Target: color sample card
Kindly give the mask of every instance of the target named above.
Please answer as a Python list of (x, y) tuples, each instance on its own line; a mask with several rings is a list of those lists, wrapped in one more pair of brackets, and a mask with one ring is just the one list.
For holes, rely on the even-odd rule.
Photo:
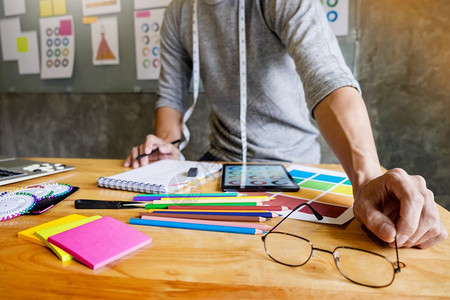
[(152, 239), (134, 228), (106, 215), (105, 217), (49, 237), (48, 241), (58, 247), (71, 254), (74, 258), (93, 269), (97, 269), (135, 250), (151, 243)]
[(160, 44), (160, 31), (165, 9), (152, 9), (154, 10), (139, 11), (135, 13), (135, 32), (136, 54), (136, 58), (137, 80), (154, 80), (158, 79), (160, 71), (160, 51), (161, 53)]
[[(351, 185), (345, 173), (326, 170), (317, 168), (311, 168), (298, 165), (294, 165), (288, 168), (290, 174), (301, 188), (298, 192), (268, 193), (258, 193), (258, 194), (272, 197), (274, 199), (265, 203), (268, 205), (279, 205), (286, 206), (291, 210), (300, 204), (304, 203), (308, 203), (324, 217), (322, 221), (317, 220), (308, 207), (301, 208), (298, 212), (294, 212), (290, 217), (295, 219), (319, 222), (319, 223), (338, 224), (344, 224), (353, 218), (353, 213), (352, 209), (353, 201), (353, 193)], [(285, 215), (290, 212), (282, 211), (281, 214)]]
[(40, 63), (38, 43), (37, 32), (35, 31), (31, 31), (29, 32), (24, 32), (18, 37), (16, 39), (18, 58), (18, 64), (19, 74), (23, 75), (30, 74), (40, 74)]
[(154, 8), (159, 8), (166, 7), (170, 4), (171, 0), (134, 0), (134, 6), (135, 10), (145, 9)]
[(4, 15), (7, 16), (11, 16), (25, 14), (26, 12), (25, 0), (3, 0), (4, 6)]
[(349, 0), (321, 0), (328, 22), (336, 36), (344, 36), (348, 35), (349, 11)]
[(73, 73), (75, 50), (74, 44), (75, 42), (73, 20), (73, 16), (66, 16), (62, 17), (42, 18), (40, 20), (41, 44), (41, 79), (71, 78)]
[(17, 51), (17, 39), (21, 34), (21, 29), (20, 20), (17, 16), (13, 18), (0, 19), (0, 33), (2, 52), (4, 62), (5, 61), (11, 61), (18, 60), (19, 53)]
[(93, 53), (93, 65), (116, 65), (120, 63), (119, 58), (119, 41), (118, 32), (117, 17), (101, 17), (103, 18), (98, 18), (97, 22), (93, 22), (91, 25), (92, 53)]
[(83, 15), (86, 16), (91, 16), (105, 14), (115, 13), (119, 13), (121, 10), (121, 1), (119, 0), (82, 0), (82, 5)]

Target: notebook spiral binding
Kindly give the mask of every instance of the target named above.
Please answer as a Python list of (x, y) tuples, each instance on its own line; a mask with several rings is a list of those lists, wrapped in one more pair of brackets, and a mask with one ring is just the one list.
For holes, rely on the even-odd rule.
[(122, 190), (135, 192), (152, 194), (161, 193), (167, 193), (167, 190), (165, 186), (161, 185), (146, 183), (141, 183), (133, 181), (122, 180), (103, 177), (99, 177), (96, 184), (100, 187), (114, 189), (118, 189)]

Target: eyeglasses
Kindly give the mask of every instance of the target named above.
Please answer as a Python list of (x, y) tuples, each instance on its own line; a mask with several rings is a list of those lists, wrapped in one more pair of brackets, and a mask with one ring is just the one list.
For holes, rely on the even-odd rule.
[(307, 206), (314, 214), (318, 220), (324, 219), (315, 209), (308, 204), (302, 203), (295, 208), (262, 238), (267, 255), (276, 262), (287, 266), (296, 267), (303, 266), (314, 256), (314, 250), (332, 254), (334, 259), (335, 264), (340, 274), (350, 281), (357, 284), (369, 287), (379, 288), (389, 286), (394, 281), (395, 275), (406, 265), (399, 261), (397, 242), (395, 237), (396, 262), (392, 262), (385, 256), (366, 250), (352, 247), (342, 246), (338, 246), (332, 251), (315, 247), (310, 241), (300, 236), (280, 231), (274, 231), (278, 226), (294, 212), (303, 206)]

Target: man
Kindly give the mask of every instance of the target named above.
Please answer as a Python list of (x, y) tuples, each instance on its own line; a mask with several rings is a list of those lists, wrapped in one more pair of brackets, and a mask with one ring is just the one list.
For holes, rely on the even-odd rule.
[[(144, 144), (133, 148), (124, 165), (136, 167), (147, 165), (149, 161), (164, 158), (179, 158), (180, 152), (172, 142), (182, 138), (183, 120), (193, 64), (199, 64), (206, 95), (212, 106), (210, 147), (202, 160), (242, 161), (240, 114), (242, 114), (240, 89), (241, 65), (246, 63), (247, 121), (248, 159), (252, 161), (280, 161), (310, 163), (319, 163), (319, 148), (315, 139), (317, 134), (309, 119), (309, 115), (315, 120), (321, 133), (340, 161), (352, 183), (354, 191), (354, 216), (380, 238), (392, 245), (395, 237), (399, 246), (427, 248), (445, 239), (448, 234), (439, 216), (432, 192), (426, 188), (425, 180), (419, 176), (411, 176), (401, 169), (394, 169), (382, 174), (366, 108), (359, 92), (359, 85), (345, 64), (337, 42), (328, 25), (319, 0), (245, 0), (245, 18), (238, 20), (239, 0), (199, 0), (196, 8), (199, 45), (199, 61), (194, 60), (194, 1), (174, 0), (167, 9), (161, 34), (162, 62), (156, 115), (155, 134), (147, 136)], [(242, 45), (239, 35), (239, 23), (245, 20), (246, 62), (239, 58)], [(137, 155), (152, 153), (151, 155), (138, 160)]]

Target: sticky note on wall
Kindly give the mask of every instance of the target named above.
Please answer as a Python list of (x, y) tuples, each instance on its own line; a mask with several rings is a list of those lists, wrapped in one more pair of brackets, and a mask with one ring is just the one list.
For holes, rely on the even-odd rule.
[(48, 17), (53, 15), (53, 8), (52, 1), (50, 0), (41, 0), (39, 1), (40, 15), (42, 17)]
[(19, 37), (16, 39), (17, 43), (17, 52), (22, 53), (28, 52), (28, 41), (27, 37)]
[(66, 0), (53, 0), (53, 13), (56, 15), (65, 15), (66, 13)]

